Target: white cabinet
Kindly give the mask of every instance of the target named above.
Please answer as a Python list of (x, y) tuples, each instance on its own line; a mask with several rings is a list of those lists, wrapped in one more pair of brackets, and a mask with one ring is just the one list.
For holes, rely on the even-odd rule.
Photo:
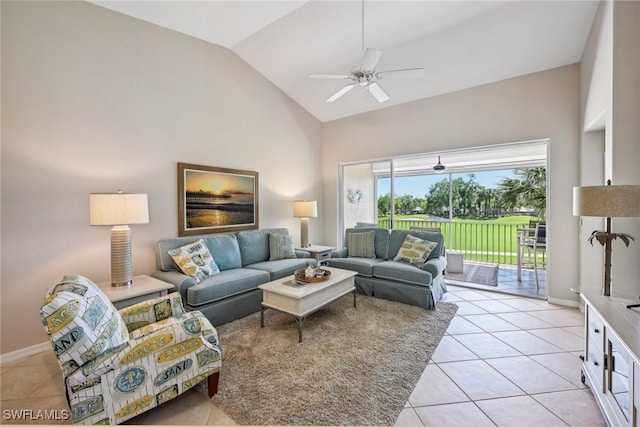
[(582, 378), (590, 387), (609, 425), (616, 426), (640, 427), (640, 312), (636, 309), (629, 309), (625, 306), (632, 301), (622, 298), (601, 296), (598, 290), (589, 291), (581, 290), (581, 296), (585, 304), (585, 344), (582, 368)]

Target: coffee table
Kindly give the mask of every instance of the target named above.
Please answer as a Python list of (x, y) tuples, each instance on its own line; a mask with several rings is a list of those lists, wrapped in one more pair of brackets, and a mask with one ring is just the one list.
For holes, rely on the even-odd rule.
[(354, 307), (356, 307), (356, 296), (354, 282), (356, 272), (335, 268), (323, 267), (332, 273), (327, 280), (320, 282), (314, 282), (299, 286), (293, 286), (285, 283), (294, 281), (293, 275), (260, 285), (259, 287), (263, 292), (263, 299), (261, 313), (261, 327), (264, 327), (264, 310), (269, 308), (295, 316), (298, 327), (299, 342), (302, 342), (302, 327), (306, 317), (330, 303), (347, 294), (352, 293), (354, 300)]

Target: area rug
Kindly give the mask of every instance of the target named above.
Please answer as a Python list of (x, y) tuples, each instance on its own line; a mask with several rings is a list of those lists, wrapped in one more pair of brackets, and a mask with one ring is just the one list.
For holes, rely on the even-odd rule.
[(499, 265), (495, 263), (487, 263), (469, 262), (465, 261), (464, 264), (463, 273), (453, 273), (447, 272), (444, 278), (459, 281), (479, 284), (491, 286), (498, 286), (498, 281)]
[(265, 311), (265, 327), (260, 329), (260, 312), (217, 328), (223, 360), (218, 393), (211, 400), (239, 425), (393, 425), (457, 310), (456, 304), (440, 302), (434, 310), (358, 295), (357, 308), (353, 308), (353, 298), (349, 294), (305, 319), (302, 344), (298, 342), (297, 324), (292, 316), (271, 310)]

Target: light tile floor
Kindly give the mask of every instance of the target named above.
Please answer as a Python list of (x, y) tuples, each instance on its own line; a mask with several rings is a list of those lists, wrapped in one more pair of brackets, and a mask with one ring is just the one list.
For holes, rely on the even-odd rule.
[(449, 291), (442, 300), (457, 303), (460, 308), (442, 339), (397, 421), (399, 426), (606, 426), (594, 397), (580, 379), (580, 356), (584, 337), (583, 314), (578, 310), (550, 304), (543, 300), (449, 285)]
[[(540, 300), (449, 285), (449, 291), (443, 299), (461, 305), (398, 419), (395, 425), (420, 426), (606, 426), (591, 392), (580, 382), (580, 359), (583, 331), (583, 316), (578, 310), (556, 306)], [(69, 424), (68, 420), (6, 419), (7, 410), (57, 410), (60, 415), (66, 408), (61, 373), (51, 350), (0, 367), (0, 407), (3, 417), (0, 423), (25, 424)], [(193, 390), (131, 420), (129, 424), (202, 425), (234, 425), (234, 421), (210, 403), (203, 393)]]

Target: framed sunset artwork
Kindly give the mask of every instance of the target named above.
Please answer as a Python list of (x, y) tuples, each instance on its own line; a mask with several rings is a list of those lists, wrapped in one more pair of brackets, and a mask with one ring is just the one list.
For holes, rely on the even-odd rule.
[(182, 163), (178, 163), (178, 194), (179, 204), (178, 220), (179, 224), (178, 231), (179, 236), (225, 232), (258, 228), (258, 172), (205, 166)]

